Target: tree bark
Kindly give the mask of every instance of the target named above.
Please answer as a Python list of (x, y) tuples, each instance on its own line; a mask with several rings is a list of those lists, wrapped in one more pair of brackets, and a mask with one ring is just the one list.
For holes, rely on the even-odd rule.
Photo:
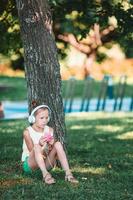
[(18, 12), (20, 23), (21, 33), (23, 44), (24, 49), (25, 69), (25, 74), (27, 82), (29, 112), (31, 112), (33, 106), (31, 102), (35, 101), (39, 104), (46, 104), (50, 107), (52, 112), (52, 116), (50, 124), (54, 129), (57, 137), (62, 141), (65, 135), (66, 127), (65, 129), (65, 124), (63, 108), (63, 103), (61, 93), (61, 83), (60, 68), (57, 53), (57, 49), (55, 44), (55, 40), (52, 31), (52, 22), (51, 13), (48, 4), (46, 0), (16, 0)]

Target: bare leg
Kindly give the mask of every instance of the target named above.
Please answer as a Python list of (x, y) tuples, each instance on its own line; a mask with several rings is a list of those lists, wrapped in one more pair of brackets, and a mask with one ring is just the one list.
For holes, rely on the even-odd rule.
[(42, 154), (41, 146), (39, 145), (35, 145), (33, 150), (32, 151), (29, 156), (28, 162), (29, 166), (33, 169), (40, 168), (41, 171), (43, 175), (43, 177), (47, 174), (45, 173), (49, 173), (47, 171), (43, 157), (43, 152)]
[[(46, 174), (48, 168), (51, 167), (51, 164), (54, 165), (55, 160), (56, 156), (57, 153), (58, 158), (61, 163), (62, 168), (67, 172), (67, 171), (71, 171), (70, 170), (67, 158), (65, 152), (61, 143), (59, 142), (57, 142), (55, 143), (53, 148), (49, 154), (49, 159), (47, 157), (45, 161), (44, 162), (43, 153), (41, 149), (41, 146), (39, 145), (35, 145), (33, 151), (30, 153), (28, 161), (29, 166), (33, 169), (35, 169), (39, 167), (41, 170), (44, 176), (45, 173)], [(49, 163), (49, 160), (50, 160), (51, 163)]]
[(53, 147), (45, 161), (45, 164), (47, 169), (52, 168), (53, 168), (56, 160), (56, 157), (57, 153), (55, 147)]
[(46, 184), (51, 184), (55, 183), (54, 177), (53, 179), (50, 173), (48, 173), (45, 163), (43, 156), (43, 154), (42, 149), (40, 145), (35, 145), (33, 151), (30, 153), (28, 161), (29, 166), (33, 169), (35, 169), (39, 167), (41, 171), (43, 176), (43, 180), (44, 180)]
[(55, 149), (56, 149), (57, 155), (62, 167), (66, 173), (66, 175), (69, 171), (70, 173), (70, 169), (66, 155), (66, 154), (61, 143), (60, 142), (56, 142), (54, 145)]
[(54, 164), (56, 160), (56, 154), (60, 162), (62, 167), (65, 171), (66, 172), (70, 172), (70, 170), (67, 158), (64, 150), (62, 144), (58, 141), (57, 143), (56, 141), (53, 147), (45, 161), (46, 170), (47, 169), (48, 169), (54, 166)]
[(54, 147), (56, 150), (58, 158), (61, 164), (63, 169), (64, 169), (66, 175), (65, 176), (65, 180), (70, 182), (73, 183), (78, 183), (80, 182), (76, 179), (75, 179), (70, 170), (70, 169), (66, 155), (66, 154), (61, 143), (60, 142), (56, 142), (54, 145)]
[[(44, 162), (43, 153), (40, 145), (35, 145), (33, 151), (30, 153), (28, 161), (29, 166), (33, 169), (35, 169), (39, 167), (42, 172), (43, 176), (43, 177), (46, 177), (46, 173), (47, 175), (48, 173), (47, 169), (52, 166), (54, 165), (56, 158), (56, 153), (57, 155), (59, 160), (66, 174), (67, 180), (74, 183), (74, 182), (76, 183), (78, 182), (73, 176), (70, 171), (70, 170), (67, 158), (65, 152), (61, 143), (60, 142), (56, 142), (54, 145), (53, 149), (51, 151), (45, 161)], [(49, 183), (47, 182), (49, 184), (55, 183), (54, 178), (53, 180), (51, 179), (52, 182)], [(46, 181), (46, 179), (44, 178), (45, 179), (45, 183)], [(50, 179), (50, 177), (47, 178)]]

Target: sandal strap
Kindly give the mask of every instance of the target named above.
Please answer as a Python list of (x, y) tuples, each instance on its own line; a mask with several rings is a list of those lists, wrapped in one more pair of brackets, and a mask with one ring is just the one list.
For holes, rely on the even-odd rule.
[(49, 175), (50, 177), (51, 175), (48, 171), (43, 178), (43, 179), (47, 179), (45, 178)]
[(69, 178), (70, 176), (70, 178), (74, 176), (70, 173), (71, 174), (67, 174), (66, 177)]
[(65, 177), (65, 180), (69, 182), (76, 183), (78, 183), (78, 180), (74, 177), (72, 173), (69, 174), (68, 173)]
[[(43, 181), (44, 180), (46, 184), (51, 184), (55, 183), (55, 180), (50, 173), (45, 173), (47, 174), (43, 177)], [(47, 183), (50, 181), (52, 181), (52, 183)]]

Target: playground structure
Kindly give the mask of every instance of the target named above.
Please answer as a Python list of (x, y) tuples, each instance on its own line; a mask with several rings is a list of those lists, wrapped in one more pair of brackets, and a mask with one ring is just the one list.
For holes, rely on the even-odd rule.
[(67, 88), (65, 93), (64, 104), (64, 111), (70, 113), (68, 112), (78, 111), (82, 112), (83, 111), (87, 112), (90, 111), (120, 111), (124, 109), (124, 111), (132, 111), (133, 109), (133, 92), (131, 92), (131, 96), (127, 97), (125, 96), (127, 81), (127, 76), (124, 75), (119, 78), (119, 81), (117, 85), (113, 83), (113, 78), (106, 74), (100, 84), (99, 90), (97, 96), (97, 98), (93, 98), (93, 85), (95, 81), (91, 76), (88, 76), (84, 83), (84, 88), (82, 96), (78, 102), (78, 107), (74, 108), (75, 102), (74, 94), (76, 85), (76, 79), (72, 78), (68, 81)]
[[(127, 95), (126, 91), (127, 81), (127, 76), (121, 76), (116, 84), (111, 76), (107, 75), (106, 75), (101, 82), (98, 83), (98, 88), (95, 92), (95, 86), (96, 82), (95, 79), (90, 76), (87, 77), (82, 88), (82, 93), (83, 94), (78, 97), (77, 98), (75, 93), (78, 89), (78, 80), (73, 77), (67, 81), (67, 84), (64, 92), (65, 92), (63, 100), (64, 110), (65, 113), (78, 112), (93, 112), (104, 111), (111, 112), (120, 111), (129, 112), (133, 111), (133, 90), (131, 87), (130, 95)], [(28, 105), (27, 101), (21, 102), (12, 102), (4, 101), (6, 102), (1, 102), (1, 106), (3, 114), (2, 114), (1, 118), (7, 119), (10, 118), (20, 118), (27, 117), (28, 115)], [(95, 95), (92, 93), (96, 92), (97, 91)]]

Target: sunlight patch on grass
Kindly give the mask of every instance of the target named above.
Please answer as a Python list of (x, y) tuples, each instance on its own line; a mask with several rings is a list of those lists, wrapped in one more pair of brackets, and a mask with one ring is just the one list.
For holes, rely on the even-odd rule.
[(133, 131), (128, 132), (117, 136), (116, 137), (116, 138), (122, 140), (127, 140), (125, 139), (129, 140), (133, 140)]
[(4, 129), (2, 128), (0, 128), (0, 132), (4, 132)]
[(93, 112), (78, 112), (74, 113), (70, 113), (66, 114), (66, 117), (67, 121), (72, 120), (77, 120), (75, 119), (82, 120), (89, 120), (87, 121), (91, 120), (94, 120), (98, 118), (99, 118), (99, 119), (104, 117), (105, 113), (103, 112), (97, 112), (99, 113)]
[(104, 167), (100, 167), (96, 168), (92, 167), (82, 168), (84, 167), (77, 167), (79, 168), (74, 168), (74, 172), (75, 171), (79, 173), (86, 173), (97, 174), (101, 175), (105, 174), (106, 170)]
[(13, 133), (15, 131), (13, 129), (10, 129), (6, 130), (6, 133)]
[(133, 158), (133, 154), (128, 154), (130, 153), (126, 154), (126, 157), (129, 158)]
[(106, 133), (111, 132), (122, 131), (123, 129), (123, 127), (114, 125), (97, 125), (95, 128), (99, 130), (106, 131), (108, 132)]
[(32, 183), (33, 181), (32, 180), (27, 178), (22, 178), (24, 179), (15, 179), (1, 180), (0, 183), (0, 188), (1, 188), (5, 187), (3, 188), (7, 187), (6, 188), (14, 186), (19, 184), (20, 185), (27, 185)]
[(92, 127), (92, 125), (86, 125), (88, 126), (82, 125), (73, 125), (73, 127), (72, 125), (70, 129), (73, 130), (88, 129)]
[(81, 112), (71, 113), (67, 113), (65, 116), (67, 120), (67, 121), (78, 119), (84, 119), (86, 120), (87, 118), (88, 122), (90, 120), (99, 119), (103, 118), (101, 119), (113, 118), (117, 117), (118, 118), (133, 117), (133, 113), (131, 112), (132, 113), (118, 112), (114, 112), (113, 114), (110, 112), (104, 112), (100, 111), (102, 112)]
[(7, 133), (5, 134), (10, 133), (14, 133), (14, 130), (10, 128), (11, 129), (6, 128), (8, 129), (2, 128), (0, 128), (0, 132), (3, 133)]
[(8, 122), (8, 126), (15, 128), (14, 127), (14, 126), (17, 127), (21, 125), (23, 123), (19, 120), (20, 121), (16, 120), (13, 120), (15, 121), (10, 121)]

